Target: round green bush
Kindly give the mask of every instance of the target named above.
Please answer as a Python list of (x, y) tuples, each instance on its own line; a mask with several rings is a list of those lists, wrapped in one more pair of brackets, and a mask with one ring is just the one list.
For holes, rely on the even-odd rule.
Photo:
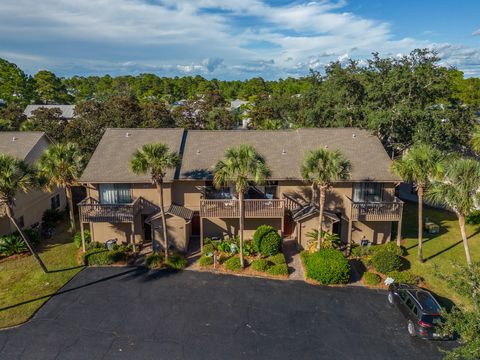
[(267, 268), (266, 272), (271, 275), (284, 275), (282, 276), (288, 275), (288, 268), (286, 264), (275, 264)]
[(409, 271), (394, 271), (387, 273), (387, 276), (393, 278), (397, 283), (401, 283), (411, 285), (416, 285), (420, 281), (420, 277), (416, 275)]
[(211, 256), (201, 256), (199, 260), (199, 265), (202, 266), (206, 266), (213, 265), (213, 257)]
[(270, 264), (268, 260), (264, 259), (256, 259), (252, 262), (251, 266), (253, 270), (261, 272), (265, 272), (269, 266)]
[(369, 272), (367, 272), (363, 274), (363, 280), (366, 285), (370, 285), (373, 286), (378, 285), (381, 281), (381, 277), (377, 274)]
[(403, 256), (404, 252), (402, 247), (397, 246), (395, 242), (389, 242), (385, 244), (378, 246), (381, 250), (389, 251), (392, 252), (398, 256)]
[(385, 274), (389, 272), (396, 271), (400, 270), (402, 266), (402, 262), (400, 256), (399, 256), (393, 252), (388, 250), (383, 249), (376, 252), (372, 257), (371, 262), (372, 264), (378, 272)]
[(184, 256), (178, 253), (174, 253), (170, 255), (169, 254), (168, 260), (166, 263), (167, 266), (173, 269), (180, 270), (184, 269), (187, 265), (187, 261)]
[(286, 260), (284, 254), (280, 252), (281, 253), (279, 253), (275, 255), (269, 256), (267, 259), (268, 261), (274, 264), (286, 264)]
[[(82, 241), (81, 232), (77, 232), (74, 236), (74, 241), (75, 245), (77, 248), (81, 248), (82, 246)], [(84, 233), (85, 241), (87, 248), (91, 241), (91, 234), (89, 230), (85, 230)]]
[(241, 268), (240, 258), (236, 256), (234, 256), (225, 261), (224, 264), (227, 269), (233, 271), (239, 271)]
[(335, 249), (322, 249), (314, 253), (308, 254), (302, 256), (305, 262), (306, 272), (307, 277), (325, 285), (332, 284), (343, 284), (349, 282), (350, 272), (350, 266), (348, 261), (340, 251)]
[(272, 232), (276, 232), (276, 231), (272, 226), (266, 225), (260, 225), (256, 230), (253, 236), (253, 247), (256, 252), (260, 252), (261, 246), (261, 242), (264, 236), (269, 233)]
[(262, 239), (261, 238), (260, 249), (260, 254), (263, 256), (269, 256), (278, 254), (281, 250), (282, 243), (282, 239), (280, 235), (275, 231), (274, 232), (270, 232), (264, 235)]
[(159, 253), (154, 253), (147, 256), (145, 262), (147, 267), (151, 269), (160, 268), (163, 264), (164, 258), (163, 254)]

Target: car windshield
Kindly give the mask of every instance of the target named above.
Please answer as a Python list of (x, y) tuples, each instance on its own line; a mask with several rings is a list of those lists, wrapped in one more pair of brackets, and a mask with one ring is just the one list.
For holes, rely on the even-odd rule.
[(417, 294), (417, 298), (420, 303), (421, 304), (423, 309), (429, 312), (436, 313), (434, 312), (440, 313), (441, 310), (438, 304), (432, 296), (428, 292), (422, 291), (418, 291)]
[(421, 320), (426, 323), (436, 325), (442, 325), (442, 317), (439, 315), (422, 315), (422, 319)]

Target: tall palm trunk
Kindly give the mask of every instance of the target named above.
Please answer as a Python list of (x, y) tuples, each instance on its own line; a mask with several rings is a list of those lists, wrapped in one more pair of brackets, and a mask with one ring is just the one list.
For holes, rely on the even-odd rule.
[(418, 197), (418, 258), (420, 262), (423, 262), (423, 252), (422, 247), (423, 243), (423, 201), (424, 189), (423, 185), (419, 184), (418, 187), (417, 191)]
[(70, 224), (70, 229), (73, 234), (77, 233), (76, 232), (76, 226), (74, 213), (73, 200), (72, 191), (71, 186), (67, 185), (66, 188), (66, 196), (69, 210)]
[(158, 181), (156, 181), (156, 185), (157, 191), (159, 195), (160, 206), (160, 210), (162, 221), (163, 234), (164, 242), (165, 250), (164, 248), (165, 254), (165, 261), (168, 261), (168, 244), (167, 229), (167, 225), (164, 208), (163, 186), (163, 180), (161, 179)]
[(244, 220), (245, 216), (244, 209), (244, 196), (243, 191), (239, 191), (239, 208), (240, 214), (239, 223), (240, 241), (239, 248), (240, 262), (242, 269), (244, 266), (243, 245), (244, 239)]
[(320, 186), (319, 207), (319, 214), (317, 232), (318, 230), (317, 239), (318, 243), (317, 245), (317, 249), (320, 249), (323, 241), (323, 216), (325, 200), (326, 192), (326, 187), (324, 186)]
[(457, 214), (463, 243), (466, 256), (466, 260), (469, 267), (471, 267), (472, 263), (469, 247), (468, 240), (466, 233), (465, 226), (465, 216), (458, 214)]
[(39, 256), (34, 249), (25, 233), (22, 230), (19, 226), (14, 218), (14, 216), (13, 211), (9, 205), (6, 205), (6, 214), (9, 219), (17, 230), (27, 246), (29, 250), (32, 254), (41, 267), (44, 272), (48, 274), (48, 270), (43, 262)]

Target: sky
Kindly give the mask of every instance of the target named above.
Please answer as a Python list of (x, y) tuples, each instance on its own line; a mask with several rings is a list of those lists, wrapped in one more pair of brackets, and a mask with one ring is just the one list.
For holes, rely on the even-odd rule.
[(322, 71), (329, 62), (351, 58), (362, 62), (374, 52), (393, 57), (405, 55), (415, 48), (429, 48), (437, 50), (443, 65), (454, 66), (464, 72), (465, 76), (480, 76), (480, 0), (383, 0), (331, 0), (318, 1), (256, 0), (0, 0), (0, 57), (17, 64), (30, 75), (46, 68), (60, 76), (85, 75), (122, 75), (148, 72), (163, 76), (201, 75), (205, 77), (232, 80), (261, 76), (267, 79), (305, 76), (311, 69)]

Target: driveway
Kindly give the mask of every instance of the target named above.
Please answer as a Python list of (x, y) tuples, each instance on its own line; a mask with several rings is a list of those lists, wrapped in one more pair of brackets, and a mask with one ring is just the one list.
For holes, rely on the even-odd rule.
[(437, 359), (441, 357), (434, 343), (410, 338), (405, 329), (404, 320), (387, 305), (385, 293), (358, 287), (342, 287), (330, 288), (310, 285), (299, 281), (280, 281), (222, 275), (190, 271), (176, 272), (163, 271), (149, 272), (141, 268), (90, 268), (79, 273), (59, 294), (48, 301), (30, 322), (13, 329), (0, 331), (0, 359), (252, 359), (405, 359), (412, 358)]

